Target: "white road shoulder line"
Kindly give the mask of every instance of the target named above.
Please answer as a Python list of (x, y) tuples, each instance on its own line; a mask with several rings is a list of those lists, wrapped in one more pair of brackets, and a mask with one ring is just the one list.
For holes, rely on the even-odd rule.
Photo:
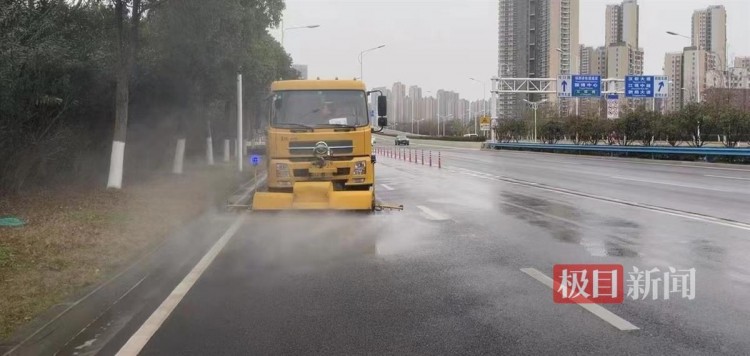
[(449, 216), (442, 214), (424, 206), (418, 205), (417, 208), (421, 210), (423, 214), (427, 219), (435, 221), (440, 221), (449, 220), (450, 218)]
[(644, 183), (665, 185), (684, 188), (706, 190), (711, 191), (715, 191), (729, 193), (737, 193), (732, 190), (721, 189), (691, 185), (682, 184), (669, 182), (666, 182), (651, 180), (634, 178), (611, 176), (609, 178), (627, 181), (631, 181)]
[(750, 178), (732, 177), (727, 176), (709, 175), (703, 175), (706, 177), (720, 178), (724, 179), (741, 180), (746, 181), (750, 181)]
[[(607, 322), (622, 331), (626, 331), (639, 330), (639, 328), (599, 305), (594, 303), (588, 304), (577, 303), (577, 304), (603, 320)], [(553, 280), (539, 271), (533, 268), (522, 268), (521, 271), (542, 283), (551, 289), (553, 288)]]
[[(549, 186), (534, 182), (525, 181), (517, 179), (505, 177), (500, 177), (492, 178), (486, 177), (486, 179), (491, 179), (534, 188), (571, 196), (579, 197), (621, 205), (629, 206), (644, 209), (669, 215), (718, 225), (750, 231), (750, 224), (742, 222), (711, 216), (703, 215), (696, 213), (682, 211), (630, 201), (609, 197), (591, 194), (570, 190), (563, 188)], [(472, 172), (471, 170), (462, 169), (463, 171)]]
[(118, 356), (124, 356), (137, 355), (161, 326), (192, 287), (214, 260), (240, 227), (244, 220), (244, 215), (240, 215), (234, 222), (204, 256), (184, 278), (138, 330), (134, 333), (122, 348), (117, 353)]
[(387, 190), (392, 191), (396, 189), (386, 184), (381, 184), (382, 187)]

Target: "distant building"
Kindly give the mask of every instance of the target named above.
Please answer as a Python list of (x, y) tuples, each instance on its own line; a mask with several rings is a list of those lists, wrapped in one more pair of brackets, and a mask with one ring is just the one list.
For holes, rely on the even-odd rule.
[(736, 68), (746, 68), (750, 69), (750, 56), (746, 57), (735, 57), (733, 66)]
[(407, 108), (407, 112), (408, 122), (413, 122), (417, 120), (423, 116), (422, 110), (422, 89), (418, 86), (414, 85), (409, 87), (409, 91), (408, 95), (409, 99), (409, 105)]
[(683, 97), (683, 105), (689, 103), (702, 101), (703, 93), (706, 88), (706, 73), (708, 72), (710, 60), (710, 55), (707, 51), (693, 47), (686, 47), (683, 53), (682, 65), (683, 69), (682, 74), (682, 81), (684, 90)]
[(592, 60), (592, 66), (593, 72), (590, 74), (596, 74), (600, 75), (604, 78), (608, 78), (607, 67), (607, 46), (600, 46), (595, 49)]
[(678, 111), (682, 106), (683, 89), (682, 76), (682, 63), (683, 53), (681, 52), (665, 53), (664, 69), (664, 73), (672, 82), (669, 86), (668, 96), (665, 103), (665, 110), (670, 111)]
[(584, 74), (592, 74), (594, 66), (592, 62), (594, 58), (595, 49), (593, 47), (589, 47), (584, 45), (580, 45), (580, 60), (579, 73)]
[(391, 96), (389, 99), (389, 118), (394, 124), (398, 125), (402, 125), (406, 123), (406, 87), (403, 83), (397, 82), (393, 84), (391, 91)]
[(639, 6), (636, 0), (625, 0), (619, 5), (607, 5), (605, 16), (606, 25), (605, 29), (606, 61), (606, 76), (610, 78), (623, 78), (627, 75), (642, 75), (644, 63), (644, 51), (639, 46)]
[[(561, 74), (576, 74), (580, 67), (579, 26), (580, 0), (499, 0), (498, 27), (498, 76), (520, 78), (554, 78)], [(545, 97), (551, 101), (558, 101), (557, 95), (539, 95), (532, 97), (528, 94), (498, 94), (497, 103), (499, 116), (505, 118), (520, 118), (525, 106), (523, 99), (537, 100)], [(569, 105), (566, 99), (562, 104), (563, 109)]]
[(709, 6), (707, 9), (694, 11), (692, 18), (692, 46), (715, 54), (716, 58), (710, 58), (709, 69), (724, 70), (727, 68), (727, 35), (726, 31), (727, 21), (727, 14), (723, 5)]
[(303, 80), (307, 80), (308, 78), (308, 67), (307, 65), (299, 64), (293, 64), (291, 67), (299, 73), (299, 79)]

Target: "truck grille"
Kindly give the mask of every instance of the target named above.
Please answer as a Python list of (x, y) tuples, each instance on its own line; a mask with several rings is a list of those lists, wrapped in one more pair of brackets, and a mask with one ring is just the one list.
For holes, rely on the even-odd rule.
[[(289, 143), (290, 154), (295, 155), (311, 155), (315, 146), (319, 141), (297, 141)], [(329, 147), (332, 154), (351, 154), (353, 151), (353, 144), (352, 140), (333, 140), (327, 141), (323, 140)]]

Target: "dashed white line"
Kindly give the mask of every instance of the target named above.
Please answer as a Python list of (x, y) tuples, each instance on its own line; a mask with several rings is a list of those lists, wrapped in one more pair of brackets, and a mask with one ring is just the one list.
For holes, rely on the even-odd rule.
[(449, 220), (450, 218), (449, 216), (442, 214), (424, 206), (418, 205), (417, 208), (421, 210), (423, 215), (428, 219), (431, 220), (436, 221), (440, 221)]
[(381, 184), (382, 187), (387, 190), (392, 191), (396, 189), (386, 184)]
[(244, 214), (236, 219), (234, 223), (230, 226), (222, 236), (184, 278), (138, 330), (133, 334), (122, 348), (118, 351), (117, 355), (126, 356), (137, 355), (161, 326), (192, 287), (214, 260), (239, 228), (244, 220)]
[(706, 177), (720, 178), (724, 179), (741, 180), (746, 181), (750, 181), (750, 178), (732, 177), (726, 176), (708, 175), (703, 175)]
[[(577, 303), (577, 304), (618, 329), (622, 331), (626, 331), (639, 330), (639, 328), (626, 320), (620, 317), (601, 306), (593, 303)], [(551, 289), (553, 288), (553, 280), (539, 271), (533, 268), (522, 268), (521, 271), (545, 285)]]

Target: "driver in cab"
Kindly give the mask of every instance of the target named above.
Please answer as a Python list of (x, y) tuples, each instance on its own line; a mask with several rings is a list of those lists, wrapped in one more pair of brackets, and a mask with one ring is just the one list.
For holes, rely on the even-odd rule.
[(325, 121), (326, 124), (334, 124), (347, 125), (348, 123), (347, 115), (345, 110), (335, 103), (330, 101), (323, 102), (323, 106), (320, 110), (321, 114), (321, 118)]

